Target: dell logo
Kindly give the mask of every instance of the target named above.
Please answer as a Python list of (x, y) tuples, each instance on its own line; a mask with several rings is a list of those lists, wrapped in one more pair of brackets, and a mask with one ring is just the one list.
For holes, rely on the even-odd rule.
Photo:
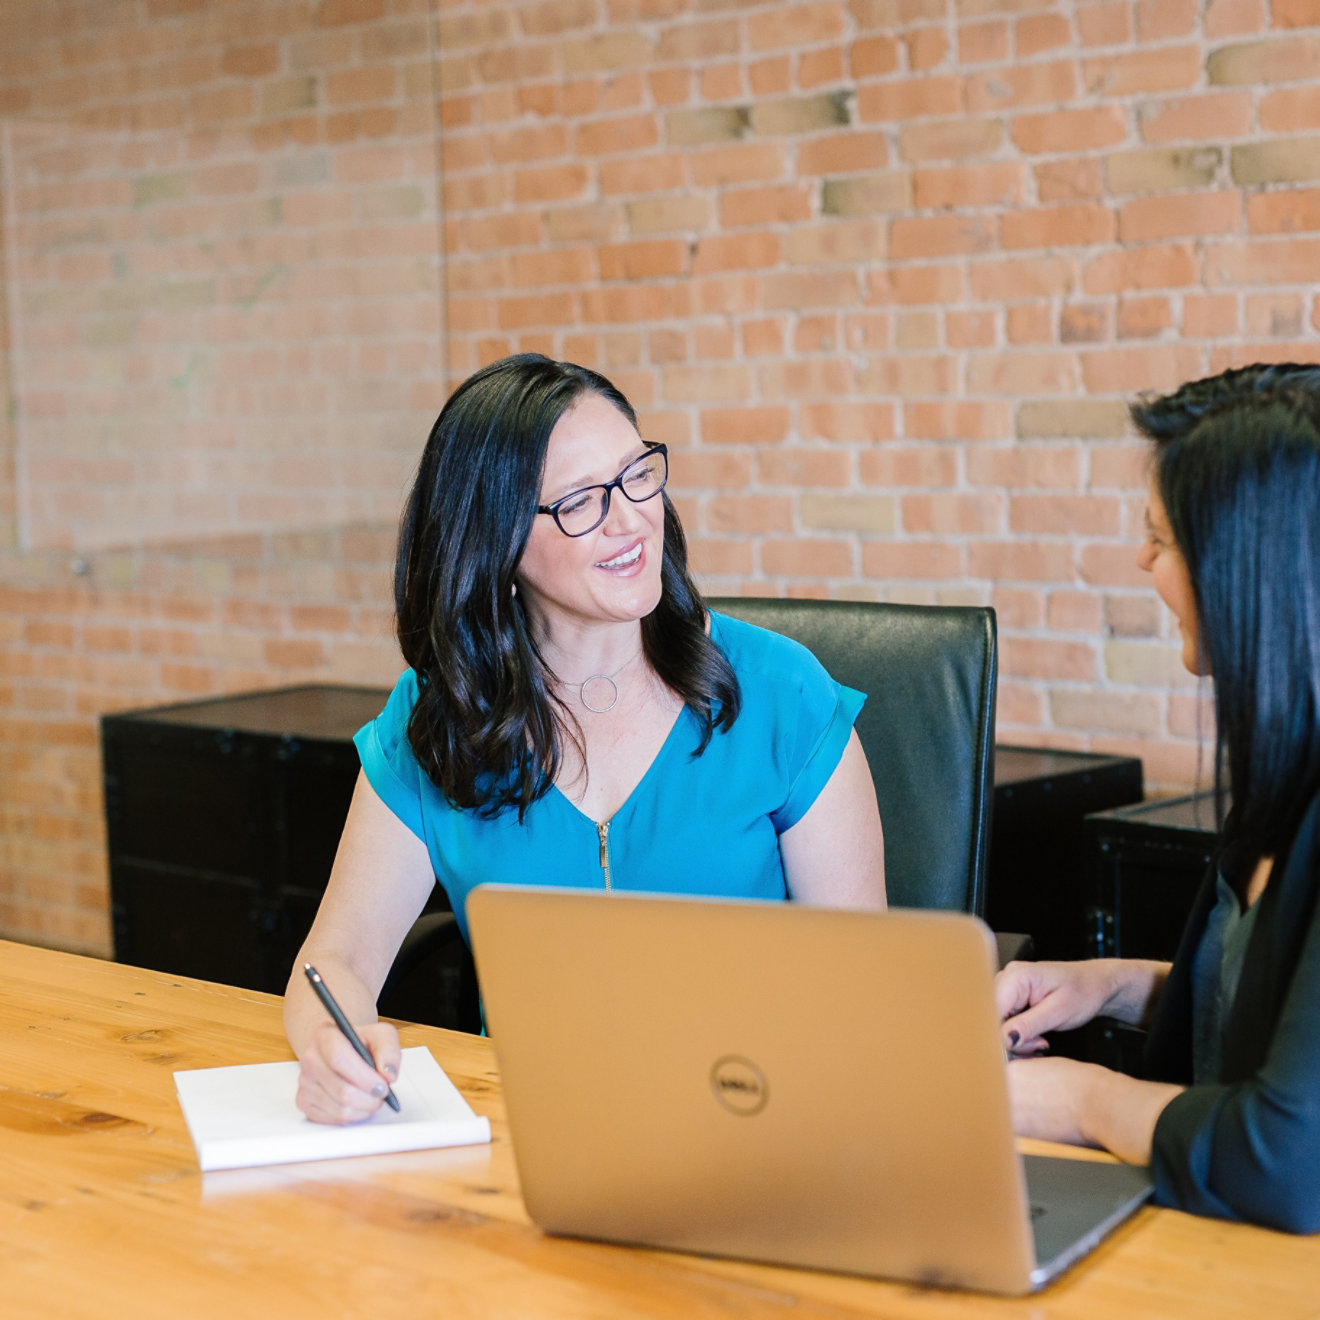
[(761, 1112), (768, 1100), (768, 1083), (758, 1066), (742, 1056), (726, 1055), (716, 1061), (710, 1070), (710, 1081), (712, 1092), (719, 1103), (730, 1112), (739, 1116), (751, 1116)]

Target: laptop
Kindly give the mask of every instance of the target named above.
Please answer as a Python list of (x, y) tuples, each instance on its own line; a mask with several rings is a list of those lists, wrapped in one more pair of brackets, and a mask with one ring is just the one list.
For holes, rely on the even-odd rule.
[(1146, 1170), (1113, 1163), (1018, 1156), (1014, 1141), (993, 991), (994, 938), (980, 920), (961, 914), (908, 910), (862, 913), (771, 903), (486, 884), (470, 894), (467, 909), (489, 1033), (498, 1055), (516, 1164), (528, 1214), (549, 1233), (1001, 1293), (1032, 1292), (1088, 1251), (1147, 1198), (1151, 1186)]

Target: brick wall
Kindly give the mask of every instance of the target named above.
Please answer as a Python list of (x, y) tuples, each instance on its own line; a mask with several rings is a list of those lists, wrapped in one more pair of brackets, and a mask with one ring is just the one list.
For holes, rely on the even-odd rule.
[(1320, 268), (1320, 9), (1310, 0), (870, 0), (792, 4), (686, 0), (11, 0), (0, 62), (0, 114), (5, 120), (5, 409), (0, 421), (0, 609), (0, 933), (89, 949), (108, 947), (95, 716), (101, 711), (316, 677), (388, 682), (394, 668), (386, 580), (394, 493), (449, 382), (502, 352), (533, 348), (601, 367), (635, 399), (647, 435), (672, 445), (675, 486), (704, 582), (713, 590), (995, 604), (1002, 624), (1001, 739), (1137, 752), (1157, 785), (1191, 782), (1209, 723), (1156, 601), (1133, 562), (1144, 500), (1142, 453), (1125, 428), (1125, 398), (1239, 361), (1316, 356), (1314, 271)]

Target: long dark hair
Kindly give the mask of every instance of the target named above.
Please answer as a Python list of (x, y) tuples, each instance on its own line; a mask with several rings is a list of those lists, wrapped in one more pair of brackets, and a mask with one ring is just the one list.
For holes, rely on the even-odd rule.
[[(582, 395), (591, 392), (609, 401), (636, 427), (635, 411), (617, 387), (592, 370), (526, 353), (493, 363), (470, 376), (447, 401), (430, 433), (401, 522), (394, 581), (397, 633), (404, 658), (417, 675), (420, 690), (407, 727), (410, 744), (422, 768), (451, 804), (490, 815), (515, 807), (520, 815), (549, 789), (560, 766), (562, 729), (575, 729), (572, 715), (556, 697), (521, 603), (512, 587), (536, 514), (548, 441), (554, 426)], [(668, 494), (663, 494), (664, 528), (660, 603), (642, 622), (643, 651), (652, 668), (698, 717), (703, 731), (695, 755), (703, 752), (715, 730), (731, 728), (741, 706), (734, 670), (706, 634), (706, 608), (687, 567), (686, 539)]]
[(1139, 429), (1154, 441), (1154, 471), (1171, 530), (1189, 570), (1198, 616), (1198, 645), (1213, 678), (1217, 729), (1216, 798), (1222, 827), (1226, 774), (1233, 805), (1230, 845), (1240, 866), (1248, 867), (1286, 846), (1303, 811), (1320, 786), (1320, 368), (1286, 364), (1242, 368), (1187, 385), (1168, 397), (1136, 403), (1132, 415)]

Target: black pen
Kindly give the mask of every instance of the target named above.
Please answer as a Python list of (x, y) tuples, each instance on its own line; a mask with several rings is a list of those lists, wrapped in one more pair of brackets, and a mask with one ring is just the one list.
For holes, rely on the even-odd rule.
[[(375, 1061), (367, 1047), (355, 1031), (315, 968), (305, 962), (304, 967), (305, 973), (315, 992), (340, 1030), (362, 1059), (375, 1069)], [(387, 1083), (385, 1098), (386, 1102), (395, 1112), (399, 1112), (400, 1106), (398, 1099)]]

